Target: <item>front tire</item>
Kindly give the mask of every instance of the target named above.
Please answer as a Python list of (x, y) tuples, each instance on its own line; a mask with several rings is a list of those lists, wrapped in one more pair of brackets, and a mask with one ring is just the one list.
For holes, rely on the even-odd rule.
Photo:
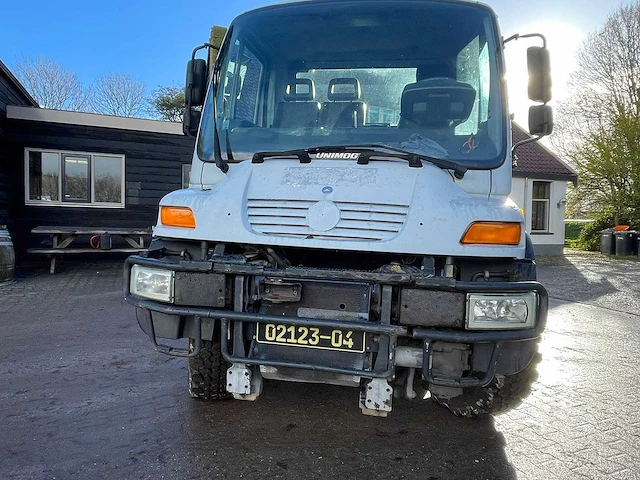
[(532, 385), (538, 377), (537, 365), (542, 357), (537, 353), (527, 367), (518, 373), (510, 375), (497, 374), (490, 384), (485, 387), (464, 388), (462, 395), (451, 398), (446, 398), (431, 394), (431, 398), (440, 405), (446, 408), (456, 416), (471, 418), (485, 415), (502, 413), (519, 406), (526, 397), (530, 394)]
[[(215, 342), (203, 340), (201, 349), (198, 355), (189, 359), (188, 370), (188, 378), (189, 392), (192, 397), (207, 400), (221, 400), (231, 398), (231, 396), (226, 389), (226, 373), (228, 365), (222, 357), (221, 346), (220, 342)], [(189, 345), (193, 348), (193, 340), (191, 340)]]

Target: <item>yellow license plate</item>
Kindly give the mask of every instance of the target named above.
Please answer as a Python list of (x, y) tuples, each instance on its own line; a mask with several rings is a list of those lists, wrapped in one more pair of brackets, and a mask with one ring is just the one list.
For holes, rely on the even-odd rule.
[(258, 343), (329, 350), (334, 350), (361, 353), (365, 352), (365, 336), (364, 332), (352, 330), (340, 329), (332, 329), (328, 327), (313, 327), (288, 325), (267, 323), (268, 324), (257, 324), (256, 339)]

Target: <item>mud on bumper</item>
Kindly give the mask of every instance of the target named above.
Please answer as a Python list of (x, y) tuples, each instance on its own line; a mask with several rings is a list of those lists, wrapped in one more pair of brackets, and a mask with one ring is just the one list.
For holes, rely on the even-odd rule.
[[(461, 282), (453, 279), (404, 273), (383, 273), (366, 271), (289, 268), (274, 269), (237, 263), (203, 262), (184, 261), (174, 262), (132, 255), (126, 260), (124, 270), (124, 292), (126, 301), (135, 306), (139, 324), (159, 352), (174, 356), (193, 357), (199, 353), (202, 339), (211, 339), (219, 321), (223, 357), (229, 363), (310, 370), (368, 378), (389, 378), (395, 370), (398, 339), (406, 338), (422, 344), (422, 376), (430, 384), (451, 387), (486, 386), (493, 379), (503, 358), (518, 351), (518, 345), (531, 344), (540, 337), (545, 327), (548, 307), (548, 296), (545, 288), (537, 282)], [(517, 330), (470, 331), (459, 328), (430, 327), (392, 324), (392, 294), (394, 288), (446, 293), (469, 294), (516, 294), (536, 292), (536, 327)], [(242, 311), (243, 283), (247, 277), (271, 278), (304, 282), (361, 283), (375, 285), (379, 292), (380, 314), (377, 321), (351, 320), (339, 320), (328, 318), (315, 318)], [(363, 332), (376, 338), (378, 355), (366, 368), (355, 368), (316, 362), (313, 355), (299, 356), (295, 359), (261, 358), (252, 357), (245, 352), (242, 326), (244, 322), (263, 325), (272, 324), (300, 327), (324, 327)], [(131, 267), (136, 265), (172, 271), (192, 279), (188, 288), (198, 288), (190, 274), (202, 280), (215, 279), (215, 285), (230, 290), (228, 299), (235, 308), (229, 307), (175, 304), (185, 301), (177, 296), (173, 305), (132, 295), (130, 287)], [(434, 345), (440, 342), (469, 345), (483, 353), (484, 361), (478, 375), (458, 377), (442, 376), (433, 373)], [(193, 338), (194, 348), (189, 350), (175, 348), (159, 343), (158, 338)], [(531, 358), (519, 361), (518, 370), (525, 367)], [(225, 301), (219, 297), (218, 306)]]

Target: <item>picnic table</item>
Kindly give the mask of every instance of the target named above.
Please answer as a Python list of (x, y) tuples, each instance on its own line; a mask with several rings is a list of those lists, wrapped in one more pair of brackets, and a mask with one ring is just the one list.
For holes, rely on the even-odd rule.
[[(30, 231), (34, 234), (45, 235), (52, 235), (52, 248), (31, 248), (26, 251), (30, 253), (51, 255), (50, 273), (55, 274), (57, 255), (68, 254), (116, 253), (137, 253), (146, 251), (145, 240), (152, 232), (151, 228), (91, 227), (55, 226), (37, 226)], [(89, 247), (81, 247), (73, 245), (74, 241), (81, 235), (90, 235)], [(122, 238), (130, 247), (121, 248), (111, 248), (111, 240), (113, 236)]]

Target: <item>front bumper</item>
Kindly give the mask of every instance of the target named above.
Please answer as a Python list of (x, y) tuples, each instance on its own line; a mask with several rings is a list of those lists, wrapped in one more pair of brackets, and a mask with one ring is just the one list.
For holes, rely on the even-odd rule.
[[(370, 378), (389, 378), (395, 370), (395, 348), (399, 338), (405, 337), (421, 341), (423, 346), (422, 377), (431, 384), (452, 387), (486, 386), (494, 378), (503, 346), (519, 342), (536, 341), (545, 329), (548, 305), (547, 290), (538, 282), (462, 282), (447, 278), (423, 276), (409, 273), (384, 273), (365, 271), (288, 268), (274, 269), (237, 263), (184, 261), (172, 262), (133, 255), (126, 260), (124, 270), (124, 288), (125, 300), (138, 308), (140, 326), (149, 336), (157, 350), (163, 353), (176, 356), (193, 357), (199, 353), (204, 322), (220, 321), (223, 356), (228, 363), (305, 369)], [(134, 264), (174, 271), (222, 274), (238, 279), (250, 276), (265, 276), (273, 278), (301, 279), (306, 281), (365, 282), (381, 286), (383, 315), (380, 321), (348, 321), (325, 318), (308, 318), (194, 306), (180, 306), (152, 301), (132, 295), (130, 291), (130, 272)], [(534, 328), (515, 330), (468, 331), (456, 329), (415, 327), (391, 324), (391, 292), (393, 287), (406, 287), (449, 292), (492, 294), (535, 292), (537, 300), (537, 320)], [(286, 325), (324, 327), (360, 331), (379, 336), (381, 352), (386, 352), (367, 370), (323, 365), (304, 360), (282, 361), (276, 359), (252, 358), (244, 353), (244, 349), (237, 346), (243, 341), (235, 337), (242, 322), (266, 324), (277, 323)], [(433, 375), (432, 368), (433, 342), (443, 342), (474, 345), (483, 344), (491, 346), (490, 358), (484, 375), (458, 378), (446, 378)], [(180, 330), (176, 338), (194, 338), (194, 347), (191, 351), (158, 344), (156, 323), (183, 322), (185, 318), (191, 319), (188, 327)], [(153, 314), (161, 314), (157, 320)]]

